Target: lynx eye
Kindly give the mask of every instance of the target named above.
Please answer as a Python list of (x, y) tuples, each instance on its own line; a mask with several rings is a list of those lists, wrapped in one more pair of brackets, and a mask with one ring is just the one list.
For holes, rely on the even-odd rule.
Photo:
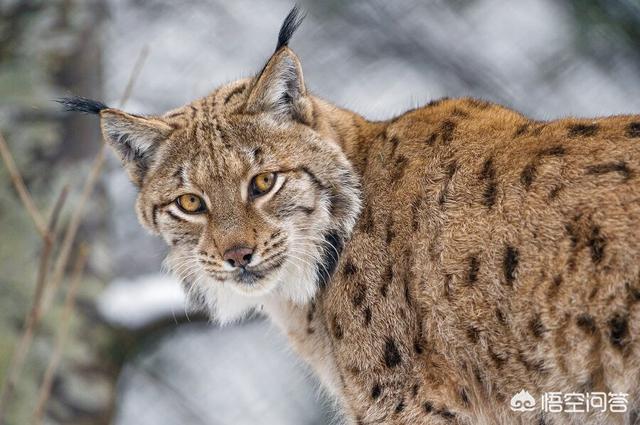
[(276, 173), (270, 172), (266, 172), (257, 175), (252, 178), (250, 185), (250, 196), (254, 197), (258, 197), (263, 195), (270, 191), (273, 187), (275, 183), (276, 179)]
[(201, 213), (205, 211), (205, 204), (202, 198), (194, 194), (184, 194), (179, 196), (175, 201), (179, 208), (183, 211), (187, 213), (192, 214)]

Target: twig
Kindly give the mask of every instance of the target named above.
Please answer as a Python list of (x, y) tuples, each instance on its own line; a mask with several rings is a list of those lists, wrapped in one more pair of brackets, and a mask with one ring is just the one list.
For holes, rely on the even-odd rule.
[(12, 395), (25, 361), (27, 353), (32, 341), (35, 328), (42, 314), (42, 302), (43, 296), (48, 280), (46, 279), (49, 266), (49, 262), (54, 240), (55, 229), (60, 212), (65, 202), (69, 188), (65, 186), (59, 196), (50, 215), (46, 230), (46, 235), (43, 239), (43, 246), (40, 258), (35, 292), (30, 310), (26, 318), (23, 332), (18, 345), (12, 356), (8, 370), (8, 375), (3, 385), (0, 395), (0, 424), (2, 424), (6, 407)]
[[(73, 210), (71, 219), (65, 233), (60, 251), (54, 266), (54, 275), (49, 286), (48, 282), (49, 260), (54, 241), (54, 233), (42, 224), (42, 220), (23, 181), (4, 140), (0, 134), (0, 152), (8, 168), (21, 200), (31, 215), (35, 225), (43, 240), (43, 250), (41, 255), (35, 295), (19, 344), (12, 357), (7, 377), (0, 392), (0, 425), (4, 424), (7, 404), (11, 398), (16, 383), (24, 365), (25, 358), (32, 341), (34, 330), (41, 316), (45, 314), (63, 278), (73, 243), (81, 222), (84, 207), (96, 184), (105, 158), (105, 145), (103, 141), (92, 165), (90, 174), (84, 185), (80, 200)], [(124, 106), (129, 97), (135, 82), (149, 53), (149, 49), (146, 45), (141, 51), (131, 74), (120, 102), (120, 107)], [(54, 207), (49, 222), (49, 226), (56, 224), (64, 199), (56, 203), (60, 208)], [(66, 188), (63, 195), (66, 199)]]
[(3, 136), (0, 133), (0, 154), (6, 166), (13, 184), (19, 196), (21, 201), (24, 205), (41, 237), (45, 238), (47, 234), (46, 230), (46, 226), (42, 217), (38, 211), (25, 185), (21, 175), (18, 170), (12, 155)]
[[(45, 297), (44, 310), (47, 311), (53, 299), (61, 284), (75, 238), (83, 217), (84, 208), (99, 178), (105, 158), (105, 153), (106, 147), (103, 141), (97, 154), (93, 162), (89, 176), (85, 182), (80, 199), (74, 209), (65, 233), (58, 256), (55, 263), (52, 279), (52, 283), (49, 288)], [(128, 99), (139, 74), (149, 53), (149, 47), (145, 45), (141, 50), (132, 70), (129, 79), (119, 103), (119, 107), (123, 107)]]
[(149, 54), (150, 50), (149, 45), (144, 45), (141, 50), (135, 63), (122, 96), (119, 102), (119, 108), (124, 107), (128, 100), (131, 94), (135, 83), (142, 70), (142, 68)]
[(54, 376), (61, 360), (62, 354), (68, 335), (70, 319), (74, 309), (77, 290), (79, 286), (87, 259), (88, 249), (86, 245), (82, 245), (75, 263), (73, 273), (64, 303), (64, 307), (56, 338), (55, 347), (44, 375), (32, 421), (35, 424), (40, 424), (44, 413), (44, 409), (49, 398)]

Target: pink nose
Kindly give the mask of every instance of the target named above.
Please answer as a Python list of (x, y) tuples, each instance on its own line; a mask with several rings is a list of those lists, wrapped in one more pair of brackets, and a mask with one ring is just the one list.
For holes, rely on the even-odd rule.
[(249, 264), (252, 258), (253, 249), (249, 248), (245, 246), (234, 246), (224, 252), (223, 259), (229, 263), (233, 267), (244, 267)]

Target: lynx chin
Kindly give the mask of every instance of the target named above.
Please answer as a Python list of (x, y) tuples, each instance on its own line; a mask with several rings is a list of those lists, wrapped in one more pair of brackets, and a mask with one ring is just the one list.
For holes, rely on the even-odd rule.
[[(205, 97), (159, 116), (134, 115), (85, 98), (61, 99), (67, 110), (99, 114), (103, 136), (118, 155), (139, 193), (136, 206), (140, 222), (172, 247), (165, 264), (182, 280), (191, 304), (223, 323), (237, 320), (257, 307), (286, 333), (293, 347), (312, 367), (353, 424), (639, 424), (640, 418), (640, 115), (587, 119), (569, 118), (553, 121), (534, 121), (510, 109), (478, 99), (439, 99), (387, 121), (373, 122), (310, 94), (306, 88), (299, 59), (287, 44), (302, 20), (295, 7), (282, 24), (275, 51), (259, 74), (221, 86)], [(545, 392), (628, 393), (627, 412), (548, 413), (537, 409), (518, 412), (510, 408), (510, 398), (525, 387), (536, 400)]]

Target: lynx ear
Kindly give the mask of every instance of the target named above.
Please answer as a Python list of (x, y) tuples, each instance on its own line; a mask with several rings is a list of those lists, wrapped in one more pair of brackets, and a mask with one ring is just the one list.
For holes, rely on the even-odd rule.
[(245, 107), (248, 113), (267, 112), (279, 120), (293, 119), (308, 124), (311, 119), (311, 103), (307, 96), (300, 61), (294, 52), (287, 47), (289, 40), (302, 21), (304, 17), (300, 17), (298, 9), (294, 7), (284, 21), (279, 34), (276, 50), (260, 73), (256, 78)]
[(154, 160), (158, 147), (171, 133), (172, 127), (160, 119), (132, 115), (116, 109), (106, 109), (100, 112), (102, 133), (104, 138), (114, 149), (119, 156), (133, 183), (140, 187), (147, 172)]
[(140, 187), (147, 172), (154, 159), (158, 147), (171, 133), (172, 127), (160, 119), (129, 114), (117, 109), (110, 108), (102, 103), (88, 99), (77, 97), (57, 100), (69, 111), (96, 114), (100, 114), (102, 132), (104, 139), (116, 151), (132, 181), (136, 186)]

